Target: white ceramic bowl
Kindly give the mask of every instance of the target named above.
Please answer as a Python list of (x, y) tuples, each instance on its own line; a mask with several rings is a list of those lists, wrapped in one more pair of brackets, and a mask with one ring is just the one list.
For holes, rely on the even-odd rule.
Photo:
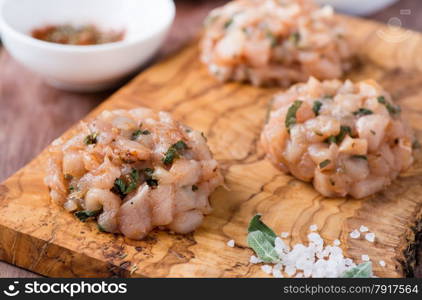
[(398, 0), (338, 0), (315, 0), (320, 4), (327, 4), (333, 6), (337, 11), (348, 14), (357, 15), (368, 15), (376, 12), (392, 4)]
[[(175, 6), (172, 0), (4, 0), (0, 13), (0, 28), (4, 45), (14, 58), (30, 69), (46, 78), (47, 82), (59, 88), (76, 91), (93, 91), (103, 89), (115, 84), (136, 70), (152, 56), (162, 44), (175, 16)], [(89, 46), (81, 46), (65, 45), (46, 42), (32, 38), (30, 34), (33, 29), (48, 25), (61, 25), (63, 24), (84, 25), (93, 24), (104, 30), (126, 30), (124, 40), (120, 42)]]

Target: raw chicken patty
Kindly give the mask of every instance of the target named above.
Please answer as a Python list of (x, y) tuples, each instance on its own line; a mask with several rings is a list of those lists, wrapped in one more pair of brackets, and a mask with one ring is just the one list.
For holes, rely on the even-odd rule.
[(222, 81), (249, 81), (256, 85), (276, 85), (287, 86), (292, 83), (307, 81), (310, 76), (322, 79), (333, 79), (341, 77), (346, 70), (350, 68), (350, 59), (353, 53), (345, 28), (336, 20), (331, 7), (327, 6), (320, 8), (311, 0), (236, 0), (212, 11), (205, 22), (206, 29), (201, 44), (202, 53), (201, 60), (208, 67), (209, 71)]
[(212, 211), (207, 197), (223, 182), (217, 163), (213, 158), (202, 134), (174, 121), (168, 113), (162, 112), (157, 113), (145, 108), (128, 110), (105, 111), (91, 123), (81, 123), (78, 128), (79, 132), (68, 141), (56, 140), (50, 150), (50, 155), (45, 182), (49, 186), (51, 198), (67, 210), (74, 213), (82, 221), (91, 218), (97, 219), (99, 228), (103, 231), (122, 234), (133, 239), (143, 239), (154, 227), (161, 226), (179, 233), (187, 233), (193, 231), (202, 223), (203, 217)]
[(321, 82), (311, 77), (308, 82), (291, 87), (288, 91), (275, 96), (268, 122), (262, 132), (261, 141), (269, 159), (281, 169), (304, 181), (313, 181), (315, 189), (325, 196), (331, 197), (351, 195), (356, 198), (362, 198), (382, 190), (402, 172), (409, 168), (413, 162), (412, 147), (414, 141), (412, 131), (402, 120), (399, 107), (393, 104), (391, 96), (375, 82), (370, 80), (353, 83), (349, 80), (342, 82), (335, 80)]

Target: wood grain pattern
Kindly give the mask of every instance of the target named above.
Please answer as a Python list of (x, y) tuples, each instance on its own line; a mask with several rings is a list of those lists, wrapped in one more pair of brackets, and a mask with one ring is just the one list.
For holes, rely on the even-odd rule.
[[(131, 241), (122, 237), (99, 233), (93, 223), (82, 223), (50, 202), (47, 189), (42, 182), (46, 157), (46, 151), (0, 186), (0, 259), (48, 276), (83, 277), (97, 276), (204, 277), (248, 277), (265, 276), (257, 266), (248, 264), (252, 251), (246, 248), (246, 226), (251, 217), (258, 212), (264, 215), (264, 220), (278, 232), (287, 231), (291, 233), (291, 244), (306, 240), (309, 225), (317, 224), (327, 243), (339, 238), (347, 255), (359, 262), (361, 254), (367, 254), (376, 262), (382, 259), (388, 263), (386, 268), (375, 267), (375, 275), (383, 277), (401, 277), (411, 272), (414, 259), (415, 232), (419, 230), (422, 210), (422, 158), (419, 153), (414, 168), (403, 176), (384, 192), (364, 200), (322, 198), (310, 185), (278, 172), (266, 161), (257, 141), (264, 121), (268, 102), (275, 89), (259, 89), (240, 84), (220, 84), (208, 75), (204, 67), (199, 63), (197, 45), (193, 44), (176, 56), (142, 74), (90, 114), (86, 119), (90, 119), (104, 109), (131, 108), (139, 105), (170, 111), (177, 119), (205, 133), (215, 157), (222, 165), (228, 189), (220, 188), (213, 195), (211, 201), (215, 211), (194, 234), (184, 236), (155, 231), (144, 241)], [(389, 30), (375, 23), (348, 19), (360, 48), (360, 65), (349, 75), (352, 79), (375, 78), (385, 85), (402, 106), (404, 114), (421, 138), (421, 134), (422, 58), (419, 50), (422, 45), (422, 37), (417, 33), (400, 31), (408, 36), (405, 41), (394, 43), (379, 38), (379, 30)], [(350, 240), (348, 233), (362, 224), (367, 225), (378, 237), (374, 244), (361, 240)], [(236, 240), (236, 248), (230, 248), (225, 245), (230, 238)]]
[[(0, 164), (0, 181), (4, 180), (26, 164), (38, 154), (55, 138), (60, 135), (73, 124), (82, 118), (90, 111), (115, 92), (113, 90), (97, 93), (84, 94), (61, 91), (48, 86), (40, 76), (31, 72), (18, 63), (6, 52), (4, 48), (0, 48), (0, 108)], [(202, 21), (211, 9), (226, 2), (226, 0), (176, 0), (177, 15), (166, 42), (150, 64), (157, 62), (167, 56), (181, 49), (194, 38), (201, 26)], [(0, 277), (33, 277), (38, 275), (0, 261)]]

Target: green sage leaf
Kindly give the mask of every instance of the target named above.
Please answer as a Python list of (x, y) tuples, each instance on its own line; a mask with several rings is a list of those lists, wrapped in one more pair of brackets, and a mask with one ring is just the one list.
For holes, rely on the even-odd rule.
[(253, 231), (248, 234), (247, 242), (249, 246), (254, 250), (256, 254), (263, 262), (272, 263), (278, 262), (280, 258), (274, 247), (268, 239), (268, 236), (261, 231)]
[(358, 265), (344, 272), (341, 277), (344, 278), (369, 278), (373, 277), (372, 267), (372, 263), (370, 262), (366, 262)]
[(251, 220), (249, 224), (248, 231), (250, 233), (255, 231), (259, 231), (263, 233), (271, 244), (273, 247), (275, 244), (275, 240), (277, 236), (276, 235), (273, 230), (266, 225), (266, 224), (261, 221), (261, 215), (257, 214)]

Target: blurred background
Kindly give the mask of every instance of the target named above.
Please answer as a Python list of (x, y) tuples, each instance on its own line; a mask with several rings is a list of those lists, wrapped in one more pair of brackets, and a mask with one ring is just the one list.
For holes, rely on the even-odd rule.
[[(52, 141), (104, 100), (118, 89), (95, 93), (76, 93), (61, 91), (47, 85), (42, 78), (22, 66), (14, 60), (0, 44), (0, 182), (5, 179), (27, 163)], [(422, 0), (319, 0), (320, 3), (329, 3), (336, 6), (342, 13), (357, 14), (364, 18), (388, 24), (392, 24), (417, 31), (422, 31)], [(153, 64), (174, 53), (180, 49), (195, 37), (201, 28), (203, 20), (210, 10), (227, 2), (226, 0), (175, 0), (177, 12), (175, 21), (165, 42), (149, 65)], [(0, 277), (29, 277), (37, 275), (0, 262)], [(415, 275), (422, 278), (422, 269), (420, 265)], [(420, 261), (422, 261), (422, 250), (420, 250)]]

